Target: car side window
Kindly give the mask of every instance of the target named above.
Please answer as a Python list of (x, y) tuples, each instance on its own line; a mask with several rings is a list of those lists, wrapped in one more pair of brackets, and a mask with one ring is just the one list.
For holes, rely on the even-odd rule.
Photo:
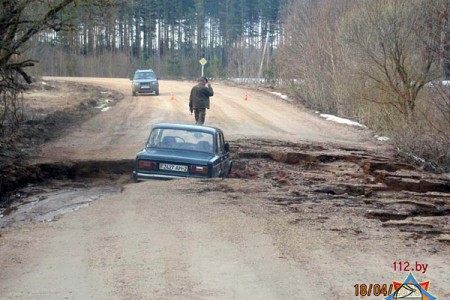
[(153, 129), (150, 135), (147, 143), (147, 147), (154, 147), (158, 145), (161, 138), (162, 130), (160, 129)]
[(216, 136), (217, 142), (216, 141), (217, 147), (217, 153), (222, 153), (224, 152), (224, 148), (223, 139), (222, 133), (219, 132)]

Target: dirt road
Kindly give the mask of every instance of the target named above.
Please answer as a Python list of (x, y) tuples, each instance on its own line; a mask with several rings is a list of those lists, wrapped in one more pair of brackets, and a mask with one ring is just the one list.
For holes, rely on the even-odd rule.
[[(328, 122), (268, 93), (248, 90), (248, 101), (244, 100), (246, 90), (213, 83), (215, 90), (211, 110), (207, 112), (207, 123), (221, 127), (237, 148), (235, 155), (237, 178), (205, 181), (193, 180), (153, 181), (125, 185), (120, 193), (104, 197), (88, 206), (50, 222), (26, 224), (2, 230), (0, 238), (0, 299), (323, 299), (383, 299), (393, 280), (403, 281), (411, 270), (419, 281), (432, 280), (428, 291), (440, 299), (450, 299), (449, 201), (446, 178), (417, 172), (394, 160), (387, 147), (375, 144), (367, 131)], [(71, 79), (115, 89), (128, 96), (108, 110), (99, 114), (62, 137), (44, 145), (39, 162), (110, 161), (132, 159), (147, 137), (151, 124), (158, 122), (193, 122), (187, 106), (187, 99), (192, 82), (160, 81), (160, 96), (131, 97), (130, 81), (123, 79), (84, 79)]]
[[(116, 105), (112, 109), (93, 118), (84, 124), (77, 130), (53, 143), (46, 145), (42, 154), (51, 161), (57, 159), (70, 160), (87, 159), (114, 159), (133, 158), (138, 149), (142, 147), (152, 124), (159, 122), (193, 123), (193, 118), (188, 111), (188, 102), (190, 90), (196, 82), (160, 81), (160, 95), (131, 97), (131, 81), (124, 79), (89, 79), (83, 78), (74, 80), (91, 83), (111, 89), (117, 89), (127, 97)], [(217, 126), (223, 129), (229, 139), (234, 139), (246, 137), (263, 137), (287, 140), (315, 142), (340, 143), (347, 145), (366, 145), (367, 137), (363, 136), (362, 132), (350, 127), (341, 126), (322, 120), (310, 112), (300, 110), (271, 94), (212, 83), (215, 94), (211, 99), (211, 109), (207, 111), (207, 123), (212, 126)], [(244, 100), (246, 92), (248, 101)]]

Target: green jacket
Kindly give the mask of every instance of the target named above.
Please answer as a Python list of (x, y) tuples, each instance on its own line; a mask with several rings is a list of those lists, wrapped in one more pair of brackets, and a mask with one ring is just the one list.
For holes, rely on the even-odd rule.
[(192, 88), (189, 100), (189, 107), (192, 109), (201, 108), (205, 108), (209, 109), (210, 107), (210, 101), (209, 97), (214, 95), (214, 93), (212, 87), (208, 87), (205, 85), (201, 83), (198, 84)]

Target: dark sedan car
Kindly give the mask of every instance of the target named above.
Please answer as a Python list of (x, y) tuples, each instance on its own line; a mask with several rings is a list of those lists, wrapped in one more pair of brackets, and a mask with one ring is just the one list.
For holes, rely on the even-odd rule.
[(229, 145), (225, 140), (222, 130), (214, 127), (191, 125), (162, 123), (154, 125), (144, 149), (137, 153), (133, 175), (136, 180), (140, 180), (152, 178), (174, 178), (193, 177), (198, 178), (227, 177), (231, 170), (232, 163), (229, 152)]

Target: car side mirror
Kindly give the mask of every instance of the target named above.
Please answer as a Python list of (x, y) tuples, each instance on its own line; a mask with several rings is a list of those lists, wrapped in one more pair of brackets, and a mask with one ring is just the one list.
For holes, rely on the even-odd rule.
[(224, 146), (225, 151), (228, 152), (229, 152), (230, 146), (229, 148), (229, 143), (225, 143)]

